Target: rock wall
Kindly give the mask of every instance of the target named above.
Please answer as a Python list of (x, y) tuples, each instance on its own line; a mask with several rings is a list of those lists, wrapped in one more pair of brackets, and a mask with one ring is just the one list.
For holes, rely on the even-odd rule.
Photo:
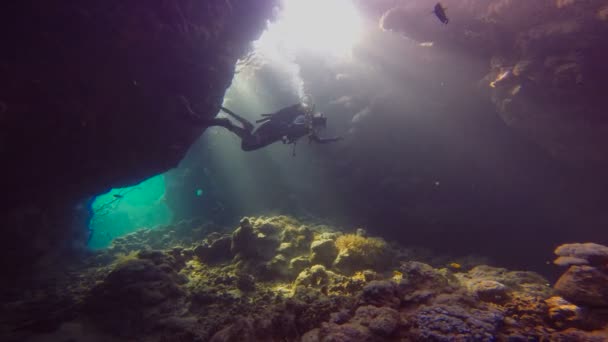
[(277, 1), (271, 0), (226, 1), (222, 0), (153, 0), (144, 2), (104, 1), (74, 1), (62, 0), (58, 2), (30, 1), (15, 3), (0, 12), (0, 39), (3, 43), (0, 61), (0, 152), (3, 157), (0, 185), (5, 194), (0, 201), (1, 240), (0, 249), (2, 268), (24, 273), (51, 250), (60, 253), (81, 245), (86, 237), (87, 204), (79, 201), (114, 187), (131, 185), (176, 165), (191, 144), (205, 129), (207, 120), (216, 114), (233, 76), (235, 61), (246, 53), (250, 42), (259, 36)]
[(447, 8), (448, 24), (443, 26), (430, 12), (437, 1), (398, 1), (392, 4), (379, 0), (368, 4), (377, 10), (387, 6), (395, 6), (383, 13), (380, 23), (384, 29), (398, 32), (417, 42), (433, 42), (436, 48), (462, 51), (486, 62), (490, 73), (479, 84), (486, 88), (503, 121), (523, 136), (539, 145), (555, 158), (575, 164), (599, 164), (605, 167), (608, 163), (605, 150), (608, 127), (605, 114), (604, 85), (608, 72), (604, 62), (608, 56), (604, 41), (608, 30), (608, 6), (604, 1), (551, 0), (531, 1), (519, 0), (466, 1), (446, 0), (441, 3)]

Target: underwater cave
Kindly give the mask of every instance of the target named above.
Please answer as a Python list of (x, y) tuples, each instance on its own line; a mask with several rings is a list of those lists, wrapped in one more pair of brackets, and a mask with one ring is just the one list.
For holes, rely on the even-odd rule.
[(152, 0), (140, 3), (116, 0), (36, 1), (14, 3), (0, 11), (0, 76), (0, 149), (3, 157), (2, 174), (0, 261), (3, 277), (0, 312), (0, 341), (608, 341), (608, 207), (604, 198), (608, 190), (608, 122), (606, 118), (608, 7), (604, 1), (402, 0)]

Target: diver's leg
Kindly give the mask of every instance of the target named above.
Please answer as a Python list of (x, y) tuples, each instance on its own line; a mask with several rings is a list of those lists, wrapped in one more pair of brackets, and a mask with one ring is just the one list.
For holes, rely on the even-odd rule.
[(243, 125), (244, 129), (249, 130), (249, 132), (253, 131), (254, 127), (254, 125), (247, 120), (228, 109), (222, 106), (219, 108), (225, 112), (241, 123)]
[(276, 142), (280, 141), (284, 134), (283, 131), (282, 126), (270, 121), (265, 123), (260, 126), (254, 131), (246, 137), (243, 138), (241, 146), (244, 151), (249, 151), (259, 149)]
[(223, 127), (234, 133), (242, 139), (242, 140), (251, 139), (251, 132), (244, 128), (237, 126), (231, 122), (228, 118), (214, 118), (208, 120), (208, 127), (214, 126), (218, 126)]

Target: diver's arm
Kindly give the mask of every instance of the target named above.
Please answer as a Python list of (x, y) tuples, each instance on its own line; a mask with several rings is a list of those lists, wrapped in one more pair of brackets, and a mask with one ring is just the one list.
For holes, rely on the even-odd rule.
[(339, 141), (343, 139), (341, 136), (329, 138), (322, 138), (318, 136), (316, 132), (314, 132), (309, 135), (309, 141), (313, 141), (321, 144), (334, 142)]

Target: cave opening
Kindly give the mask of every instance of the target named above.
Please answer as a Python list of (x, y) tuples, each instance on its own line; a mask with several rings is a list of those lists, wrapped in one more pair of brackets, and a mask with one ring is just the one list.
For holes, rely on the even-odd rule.
[(115, 188), (103, 194), (96, 196), (91, 206), (93, 215), (89, 223), (89, 229), (91, 233), (88, 243), (89, 248), (95, 250), (107, 248), (115, 238), (123, 236), (145, 227), (153, 228), (170, 223), (173, 215), (165, 200), (165, 181), (164, 174), (159, 174), (130, 187)]

